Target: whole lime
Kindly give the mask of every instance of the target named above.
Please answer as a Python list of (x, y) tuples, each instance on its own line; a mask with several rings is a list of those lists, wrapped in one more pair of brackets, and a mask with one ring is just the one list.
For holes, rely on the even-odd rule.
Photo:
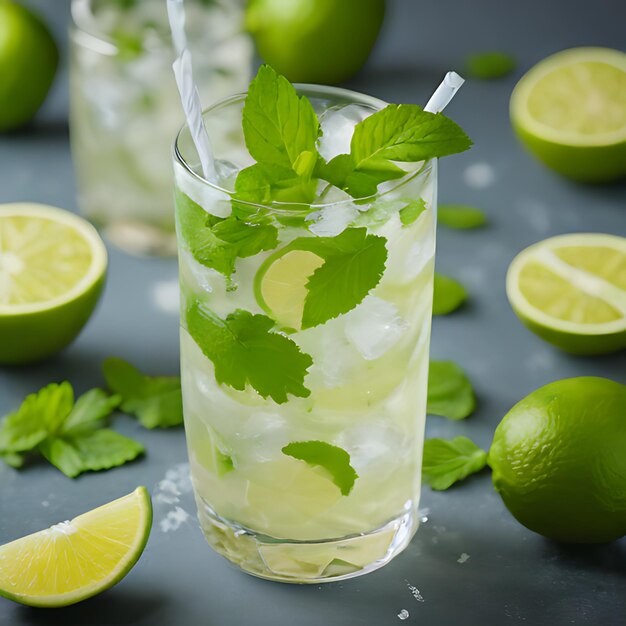
[(361, 68), (367, 59), (376, 40), (382, 24), (385, 10), (385, 0), (249, 0), (246, 19), (247, 27), (255, 39), (259, 53), (264, 60), (293, 82), (335, 84), (350, 78)]
[(58, 49), (50, 32), (42, 20), (26, 8), (9, 0), (0, 0), (0, 132), (16, 128), (28, 122), (35, 114), (43, 103), (53, 81), (58, 64)]
[(513, 407), (497, 427), (489, 454), (489, 463), (493, 471), (493, 484), (508, 509), (521, 524), (540, 534), (558, 541), (574, 543), (600, 543), (614, 540), (626, 534), (626, 386), (606, 379), (595, 377), (580, 377), (553, 382), (533, 392)]

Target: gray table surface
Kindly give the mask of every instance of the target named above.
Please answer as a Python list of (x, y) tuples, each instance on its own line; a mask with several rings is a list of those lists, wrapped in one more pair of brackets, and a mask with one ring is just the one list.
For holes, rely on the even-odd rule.
[[(507, 103), (512, 88), (522, 71), (553, 51), (579, 45), (625, 46), (626, 5), (620, 0), (532, 0), (514, 3), (497, 0), (389, 0), (389, 13), (382, 38), (368, 66), (349, 86), (394, 102), (424, 102), (446, 69), (459, 68), (466, 53), (484, 49), (509, 49), (519, 61), (520, 71), (498, 82), (469, 81), (448, 111), (477, 143), (470, 153), (444, 160), (441, 170), (440, 201), (474, 203), (488, 212), (490, 227), (477, 232), (440, 230), (437, 269), (462, 279), (472, 296), (463, 311), (434, 321), (432, 357), (457, 361), (468, 371), (478, 393), (477, 412), (461, 424), (429, 417), (428, 436), (466, 435), (486, 447), (499, 420), (516, 401), (548, 381), (580, 375), (601, 375), (626, 383), (626, 355), (576, 359), (561, 353), (523, 329), (505, 300), (504, 279), (508, 263), (521, 248), (542, 238), (566, 232), (593, 231), (626, 235), (626, 186), (583, 187), (558, 178), (531, 159), (515, 141), (508, 122)], [(193, 517), (165, 533), (161, 524), (168, 511), (157, 506), (153, 531), (145, 553), (128, 577), (112, 590), (76, 606), (56, 611), (25, 608), (0, 598), (1, 626), (40, 625), (180, 625), (337, 626), (398, 624), (403, 608), (409, 615), (405, 623), (434, 626), (524, 623), (539, 625), (583, 624), (626, 625), (626, 539), (598, 547), (565, 547), (548, 541), (518, 525), (504, 508), (486, 472), (445, 493), (424, 490), (422, 501), (428, 518), (409, 547), (387, 567), (362, 578), (321, 586), (292, 586), (261, 581), (240, 573), (207, 547)], [(66, 351), (48, 362), (24, 368), (0, 368), (0, 415), (16, 407), (23, 396), (53, 380), (70, 379), (79, 392), (101, 384), (100, 363), (108, 355), (119, 355), (156, 374), (177, 373), (178, 361), (175, 260), (137, 260), (110, 247), (110, 277), (100, 307), (78, 340)], [(114, 427), (146, 444), (147, 458), (109, 472), (86, 475), (73, 482), (43, 463), (20, 471), (0, 467), (0, 543), (40, 529), (129, 492), (141, 483), (155, 490), (168, 470), (187, 460), (183, 430), (147, 432), (127, 417), (119, 416)], [(38, 201), (77, 210), (68, 138), (66, 52), (63, 67), (51, 95), (35, 124), (21, 133), (0, 137), (0, 202)], [(68, 1), (32, 0), (49, 17), (60, 41), (65, 41)], [(194, 510), (189, 494), (184, 494), (179, 505), (193, 516)], [(408, 587), (420, 589), (417, 599)], [(463, 552), (470, 559), (457, 562)]]

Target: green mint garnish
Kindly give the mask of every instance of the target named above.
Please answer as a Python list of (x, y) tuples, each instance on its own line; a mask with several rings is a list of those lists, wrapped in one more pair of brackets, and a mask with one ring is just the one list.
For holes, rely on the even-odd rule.
[(367, 234), (366, 228), (351, 228), (334, 237), (304, 237), (296, 239), (290, 244), (293, 249), (307, 250), (324, 259), (324, 263), (313, 272), (306, 285), (307, 293), (305, 300), (301, 327), (304, 329), (314, 327), (355, 308), (379, 282), (384, 271), (387, 257), (386, 241), (383, 237)]
[(193, 303), (186, 312), (187, 331), (206, 356), (214, 363), (216, 382), (228, 385), (237, 390), (243, 391), (248, 383), (264, 398), (270, 397), (277, 403), (286, 403), (288, 394), (300, 397), (309, 397), (310, 391), (303, 385), (307, 370), (312, 364), (311, 357), (301, 351), (295, 342), (283, 335), (271, 331), (275, 323), (269, 317), (238, 310), (222, 319), (198, 303)]
[(313, 467), (320, 467), (327, 471), (329, 476), (345, 497), (350, 494), (358, 475), (350, 463), (350, 455), (341, 448), (322, 441), (304, 441), (302, 442), (292, 442), (281, 449), (284, 454), (305, 462)]
[(473, 443), (470, 439), (461, 436), (451, 440), (435, 439), (427, 439), (424, 443), (422, 474), (423, 481), (429, 485), (435, 490), (446, 490), (455, 483), (483, 469), (487, 464), (487, 453)]
[(182, 398), (180, 378), (176, 376), (168, 377), (152, 377), (144, 375), (136, 368), (122, 359), (116, 358), (107, 358), (103, 364), (103, 373), (109, 389), (118, 395), (121, 399), (120, 407), (123, 412), (136, 416), (142, 425), (146, 428), (162, 428), (174, 426), (181, 424), (183, 420)]
[(262, 251), (273, 249), (278, 244), (278, 231), (274, 226), (267, 224), (250, 224), (234, 216), (223, 219), (210, 215), (189, 197), (176, 189), (176, 197), (179, 225), (182, 236), (185, 240), (193, 257), (202, 265), (214, 269), (228, 277), (235, 271), (236, 258), (253, 256)]
[(466, 63), (466, 70), (469, 77), (487, 80), (501, 78), (511, 73), (516, 68), (516, 62), (513, 56), (507, 53), (495, 51), (491, 52), (480, 53), (469, 56)]
[(427, 401), (427, 413), (445, 417), (455, 420), (465, 419), (475, 410), (476, 401), (472, 385), (463, 370), (455, 363), (448, 361), (431, 361), (429, 365), (429, 371)]
[(456, 229), (471, 229), (480, 227), (486, 224), (487, 220), (483, 211), (477, 208), (471, 206), (455, 204), (439, 205), (438, 212), (438, 221), (445, 226)]
[(462, 129), (454, 122), (440, 113), (436, 114), (425, 111), (417, 105), (411, 104), (399, 105), (391, 104), (356, 124), (352, 138), (350, 155), (339, 155), (326, 164), (320, 163), (316, 169), (317, 175), (344, 190), (355, 198), (362, 198), (375, 193), (380, 183), (402, 177), (407, 173), (394, 162), (415, 162), (455, 154), (468, 149), (473, 144)]
[(403, 226), (408, 226), (415, 222), (426, 209), (426, 205), (423, 199), (420, 198), (415, 200), (412, 199), (407, 201), (407, 203), (399, 212), (400, 219)]
[(455, 311), (467, 300), (467, 293), (463, 285), (453, 278), (437, 273), (435, 273), (434, 280), (433, 315), (446, 315)]
[(66, 475), (73, 478), (86, 471), (96, 471), (109, 469), (123, 464), (134, 459), (145, 451), (141, 444), (110, 429), (101, 429), (87, 432), (77, 435), (71, 435), (47, 439), (39, 447), (40, 451), (47, 460)]
[(60, 384), (51, 384), (26, 398), (16, 413), (9, 415), (0, 426), (0, 457), (6, 463), (14, 467), (21, 467), (27, 453), (39, 453), (69, 477), (74, 477), (85, 471), (105, 469), (120, 465), (135, 458), (144, 451), (143, 446), (137, 442), (111, 430), (102, 427), (102, 422), (120, 403), (120, 396), (109, 397), (101, 389), (91, 389), (75, 402), (73, 388), (67, 381)]
[[(262, 168), (256, 168), (266, 181), (265, 193), (272, 191), (272, 199), (287, 202), (310, 202), (314, 199), (316, 188), (315, 181), (311, 182), (314, 167), (318, 159), (317, 140), (321, 132), (318, 119), (309, 100), (305, 97), (299, 96), (291, 83), (268, 66), (263, 64), (250, 85), (244, 106), (242, 124), (246, 145), (250, 154)], [(236, 191), (242, 190), (243, 184), (237, 183)]]

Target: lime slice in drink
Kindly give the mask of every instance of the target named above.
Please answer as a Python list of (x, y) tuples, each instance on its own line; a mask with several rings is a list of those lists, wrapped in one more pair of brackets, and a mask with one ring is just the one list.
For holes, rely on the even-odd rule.
[(130, 570), (140, 557), (148, 540), (152, 521), (152, 509), (150, 497), (145, 487), (138, 487), (134, 492), (75, 518), (52, 526), (47, 529), (16, 540), (0, 547), (0, 594), (19, 603), (40, 607), (58, 607), (70, 605), (95, 595), (119, 582)]
[(626, 54), (617, 50), (602, 48), (576, 48), (560, 52), (545, 59), (533, 67), (518, 83), (511, 96), (510, 113), (512, 124), (521, 140), (532, 154), (549, 167), (563, 175), (579, 181), (600, 182), (619, 178), (626, 175)]
[(603, 234), (569, 234), (544, 240), (525, 249), (511, 263), (507, 276), (507, 294), (512, 307), (522, 322), (531, 330), (547, 341), (569, 352), (580, 354), (596, 354), (616, 351), (626, 347), (626, 238)]
[(91, 315), (103, 287), (107, 264), (106, 249), (95, 229), (86, 221), (67, 211), (38, 204), (0, 204), (0, 363), (22, 363), (42, 359), (63, 348), (75, 338)]
[(284, 327), (299, 330), (301, 325), (304, 303), (307, 293), (306, 286), (308, 279), (318, 267), (324, 263), (324, 259), (309, 251), (299, 250), (286, 246), (266, 259), (259, 269), (255, 277), (254, 288), (255, 296), (259, 305), (279, 324)]

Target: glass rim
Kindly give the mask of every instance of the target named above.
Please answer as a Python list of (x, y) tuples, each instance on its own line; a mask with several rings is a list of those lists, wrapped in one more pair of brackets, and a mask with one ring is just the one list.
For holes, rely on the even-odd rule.
[[(175, 160), (193, 179), (219, 193), (225, 195), (241, 204), (252, 207), (261, 208), (276, 212), (283, 210), (291, 215), (298, 215), (298, 211), (292, 207), (302, 207), (302, 211), (310, 212), (309, 206), (319, 209), (346, 204), (367, 204), (402, 187), (434, 165), (437, 159), (430, 159), (423, 162), (421, 166), (412, 171), (408, 171), (404, 176), (391, 182), (396, 183), (390, 188), (362, 198), (348, 198), (326, 203), (314, 203), (274, 201), (268, 204), (264, 203), (258, 203), (236, 199), (234, 190), (229, 190), (207, 179), (195, 171), (183, 156), (179, 148), (179, 144), (182, 133), (189, 130), (186, 120), (176, 135), (173, 145), (172, 153)], [(343, 96), (353, 104), (363, 104), (377, 110), (382, 109), (389, 104), (384, 100), (345, 88), (307, 83), (294, 83), (294, 86), (300, 95), (307, 95), (307, 92), (322, 95), (338, 95)], [(203, 120), (206, 115), (241, 101), (246, 98), (247, 92), (242, 92), (224, 98), (203, 109), (202, 114)]]

